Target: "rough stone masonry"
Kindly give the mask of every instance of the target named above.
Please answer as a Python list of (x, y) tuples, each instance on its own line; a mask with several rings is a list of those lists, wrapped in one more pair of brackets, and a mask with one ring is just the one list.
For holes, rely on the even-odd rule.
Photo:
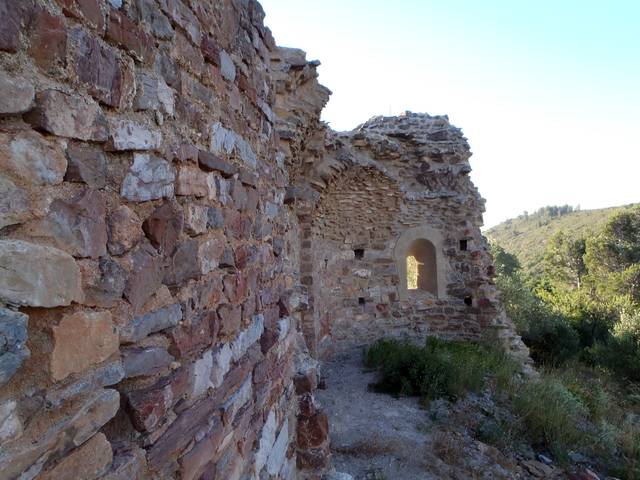
[[(316, 62), (308, 62), (303, 51), (277, 47), (256, 0), (0, 0), (0, 479), (317, 479), (330, 468), (328, 420), (314, 400), (319, 361), (333, 351), (370, 342), (383, 335), (437, 335), (474, 340), (491, 333), (516, 355), (527, 353), (503, 312), (493, 284), (491, 262), (480, 228), (483, 202), (469, 179), (469, 148), (460, 131), (444, 117), (410, 114), (395, 118), (374, 118), (350, 133), (333, 133), (319, 119), (331, 92), (317, 83)], [(419, 289), (407, 288), (407, 256), (422, 258)]]

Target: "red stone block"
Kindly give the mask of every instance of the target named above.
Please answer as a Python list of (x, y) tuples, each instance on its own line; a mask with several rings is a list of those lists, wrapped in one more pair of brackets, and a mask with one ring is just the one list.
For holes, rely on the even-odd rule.
[(162, 253), (170, 255), (174, 252), (175, 248), (184, 226), (184, 215), (182, 209), (177, 205), (168, 202), (155, 209), (153, 213), (144, 221), (142, 228), (152, 245)]
[(150, 469), (154, 471), (160, 471), (164, 466), (180, 456), (188, 444), (192, 442), (196, 433), (206, 424), (213, 421), (217, 418), (216, 411), (219, 405), (219, 399), (212, 397), (207, 397), (188, 409), (180, 413), (178, 417), (171, 425), (160, 439), (148, 450), (147, 459)]
[(188, 325), (184, 324), (178, 326), (172, 329), (170, 335), (173, 343), (168, 351), (178, 359), (186, 357), (199, 352), (211, 345), (214, 344), (218, 335), (218, 325), (217, 316), (215, 312), (211, 311), (195, 316)]
[(203, 36), (201, 47), (202, 52), (206, 61), (207, 61), (218, 67), (220, 66), (220, 49), (213, 39), (209, 36)]
[(201, 280), (196, 288), (196, 303), (198, 307), (203, 310), (214, 309), (222, 302), (226, 300), (223, 293), (223, 286), (222, 277), (219, 272), (213, 272)]
[(239, 306), (223, 305), (218, 308), (218, 312), (217, 310), (220, 326), (219, 335), (221, 340), (231, 340), (235, 338), (241, 326), (241, 309)]
[(0, 51), (5, 51), (11, 53), (16, 53), (20, 45), (20, 33), (22, 29), (23, 21), (25, 17), (26, 3), (15, 1), (17, 0), (0, 0), (0, 17), (2, 26), (0, 29)]
[(240, 269), (244, 269), (247, 265), (250, 260), (250, 246), (244, 245), (239, 245), (234, 248), (234, 255), (236, 267)]
[(257, 92), (251, 85), (247, 77), (240, 73), (238, 76), (238, 86), (241, 92), (245, 94), (253, 104), (257, 104)]
[(298, 374), (294, 377), (294, 381), (295, 391), (297, 395), (300, 395), (308, 393), (312, 393), (316, 390), (317, 386), (317, 377), (316, 370), (310, 367), (306, 372)]
[(491, 300), (490, 300), (486, 298), (480, 298), (482, 299), (478, 299), (477, 304), (479, 308), (490, 308), (493, 306)]
[(106, 34), (106, 38), (122, 47), (126, 48), (137, 60), (149, 65), (153, 63), (155, 57), (154, 44), (153, 38), (141, 29), (133, 22), (118, 10), (111, 9)]
[(216, 452), (220, 444), (224, 437), (224, 429), (222, 423), (218, 418), (214, 418), (213, 425), (205, 437), (201, 440), (185, 455), (180, 459), (181, 471), (181, 479), (186, 480), (192, 480), (199, 479), (206, 470), (208, 465), (214, 461), (216, 457)]
[(152, 431), (160, 426), (168, 411), (171, 407), (174, 399), (170, 382), (164, 378), (162, 381), (148, 388), (141, 390), (132, 391), (124, 394), (128, 401), (127, 408), (135, 428), (140, 431)]
[(201, 169), (207, 172), (218, 171), (224, 178), (229, 178), (236, 174), (238, 170), (235, 166), (227, 162), (220, 156), (204, 150), (200, 150), (198, 156), (198, 162)]
[(63, 17), (55, 16), (51, 14), (42, 7), (36, 7), (33, 12), (29, 24), (29, 37), (30, 45), (28, 50), (29, 54), (40, 68), (47, 72), (51, 73), (58, 69), (65, 69), (67, 62), (67, 28)]
[(114, 49), (103, 43), (97, 38), (81, 30), (74, 29), (72, 34), (77, 47), (74, 63), (75, 72), (79, 81), (87, 85), (90, 93), (95, 99), (102, 103), (115, 108), (122, 109), (131, 105), (135, 86), (134, 74), (130, 66), (119, 57)]
[(310, 393), (305, 393), (300, 397), (299, 404), (300, 412), (301, 416), (306, 417), (313, 417), (317, 412), (315, 401), (313, 395)]
[(80, 20), (84, 20), (94, 28), (103, 33), (105, 27), (104, 14), (101, 8), (101, 3), (97, 0), (56, 0), (61, 7), (64, 15), (70, 17)]
[(181, 95), (176, 95), (175, 102), (176, 119), (180, 122), (186, 125), (200, 133), (204, 136), (207, 132), (209, 125), (205, 116), (199, 106), (192, 103), (183, 96)]
[(310, 449), (297, 452), (297, 467), (302, 470), (309, 470), (326, 468), (329, 464), (330, 454), (327, 446), (326, 448)]
[(268, 329), (263, 332), (263, 334), (260, 339), (261, 350), (263, 354), (267, 354), (272, 347), (278, 342), (279, 335), (278, 331), (274, 329)]
[(265, 383), (268, 380), (271, 366), (274, 360), (272, 355), (267, 355), (264, 360), (256, 364), (254, 368), (253, 375), (253, 382), (257, 385)]
[(197, 163), (198, 161), (199, 151), (197, 147), (189, 143), (182, 143), (173, 147), (170, 157), (174, 160), (183, 163)]
[(186, 282), (191, 279), (198, 279), (201, 274), (201, 267), (198, 261), (198, 241), (190, 239), (180, 244), (165, 269), (164, 283), (171, 286), (176, 286)]
[(156, 251), (147, 243), (142, 245), (130, 253), (129, 258), (131, 269), (124, 292), (124, 296), (128, 299), (136, 312), (140, 311), (146, 302), (156, 291), (160, 287), (162, 278), (162, 262)]
[(277, 323), (280, 318), (280, 309), (275, 306), (270, 308), (266, 308), (263, 313), (264, 314), (265, 326), (267, 328), (273, 329), (277, 328)]
[(323, 412), (316, 412), (315, 415), (308, 417), (302, 417), (298, 419), (297, 438), (298, 447), (304, 449), (321, 447), (328, 437), (328, 416)]
[(237, 239), (242, 238), (243, 228), (243, 219), (241, 214), (237, 210), (229, 208), (225, 208), (223, 211), (224, 221), (224, 226), (225, 234), (232, 237)]
[(236, 290), (236, 298), (239, 304), (246, 299), (250, 286), (250, 273), (246, 272), (239, 272), (237, 277)]
[(204, 68), (204, 59), (200, 50), (195, 48), (183, 34), (176, 33), (175, 39), (172, 52), (172, 57), (176, 59), (177, 62), (197, 77), (200, 76)]

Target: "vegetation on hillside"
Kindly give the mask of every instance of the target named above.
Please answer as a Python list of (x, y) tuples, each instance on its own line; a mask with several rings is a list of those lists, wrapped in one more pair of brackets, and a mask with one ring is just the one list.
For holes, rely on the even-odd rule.
[(492, 245), (497, 273), (496, 282), (502, 292), (506, 310), (531, 350), (533, 358), (539, 363), (559, 365), (571, 359), (577, 359), (589, 365), (606, 367), (620, 377), (633, 382), (640, 381), (640, 207), (619, 211), (597, 232), (589, 236), (575, 237), (560, 230), (548, 240), (538, 275), (525, 274), (520, 267), (520, 260), (497, 244)]
[(588, 234), (559, 230), (549, 238), (537, 268), (525, 272), (520, 266), (521, 260), (497, 243), (492, 244), (497, 273), (496, 282), (502, 293), (505, 307), (538, 365), (551, 370), (553, 375), (575, 395), (582, 399), (602, 437), (614, 441), (622, 453), (616, 473), (623, 478), (640, 479), (640, 406), (640, 237), (640, 206), (617, 210), (602, 226)]
[(525, 212), (517, 218), (508, 220), (484, 232), (489, 239), (505, 248), (507, 252), (516, 256), (521, 263), (523, 272), (528, 275), (538, 275), (542, 273), (541, 269), (544, 252), (548, 241), (556, 232), (561, 231), (571, 238), (585, 237), (596, 233), (604, 226), (611, 216), (622, 210), (633, 208), (633, 206), (618, 207), (592, 210), (582, 210), (578, 207), (566, 206), (550, 206), (544, 207), (532, 213)]

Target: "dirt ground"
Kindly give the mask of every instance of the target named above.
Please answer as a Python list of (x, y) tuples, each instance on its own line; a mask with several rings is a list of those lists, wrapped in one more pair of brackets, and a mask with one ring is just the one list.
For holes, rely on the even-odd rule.
[(376, 381), (376, 373), (365, 371), (362, 361), (362, 349), (355, 349), (345, 354), (337, 354), (322, 366), (322, 375), (326, 388), (318, 391), (316, 397), (329, 416), (333, 463), (337, 471), (347, 473), (357, 480), (503, 479), (553, 478), (566, 478), (562, 471), (539, 462), (532, 451), (529, 457), (509, 458), (496, 449), (473, 438), (467, 425), (473, 422), (474, 411), (484, 409), (482, 396), (451, 404), (443, 401), (432, 402), (428, 409), (422, 408), (417, 398), (398, 398), (370, 391), (368, 385)]

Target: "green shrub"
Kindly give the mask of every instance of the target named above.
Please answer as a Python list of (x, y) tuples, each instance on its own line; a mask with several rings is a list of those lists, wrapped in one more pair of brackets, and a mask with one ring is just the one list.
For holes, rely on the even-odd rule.
[(587, 409), (577, 397), (554, 375), (541, 375), (540, 379), (525, 382), (514, 392), (513, 403), (516, 412), (527, 425), (527, 432), (533, 442), (544, 443), (560, 461), (566, 461), (568, 450), (584, 443), (585, 433), (579, 428), (586, 420), (588, 413)]
[(608, 385), (608, 377), (606, 371), (591, 369), (582, 365), (575, 363), (556, 373), (561, 381), (572, 394), (579, 399), (586, 408), (588, 412), (589, 419), (595, 423), (619, 417), (620, 413), (616, 403), (616, 399), (612, 396), (611, 389), (611, 385)]
[(640, 427), (627, 422), (623, 426), (618, 437), (618, 443), (620, 447), (620, 460), (616, 461), (612, 464), (612, 473), (621, 478), (632, 480), (640, 480)]
[(623, 311), (618, 322), (614, 325), (612, 336), (606, 341), (597, 343), (585, 351), (584, 359), (592, 365), (600, 365), (631, 381), (640, 382), (640, 311), (634, 310), (632, 311)]
[(536, 322), (531, 322), (528, 331), (522, 333), (522, 338), (525, 344), (529, 347), (532, 359), (538, 364), (554, 366), (560, 365), (574, 358), (581, 351), (580, 339), (577, 332), (561, 318), (545, 312), (537, 317)]
[(523, 428), (520, 421), (512, 420), (508, 422), (503, 420), (491, 418), (487, 418), (478, 424), (475, 431), (475, 438), (482, 442), (493, 446), (502, 451), (515, 449), (522, 445)]
[(440, 397), (455, 400), (469, 391), (478, 391), (483, 387), (488, 376), (493, 376), (498, 382), (512, 377), (517, 365), (502, 352), (477, 344), (445, 341), (430, 337), (423, 348), (405, 341), (391, 340), (381, 340), (377, 342), (365, 352), (365, 365), (370, 368), (377, 368), (380, 372), (380, 380), (372, 387), (377, 391), (399, 395), (420, 396), (425, 402)]

